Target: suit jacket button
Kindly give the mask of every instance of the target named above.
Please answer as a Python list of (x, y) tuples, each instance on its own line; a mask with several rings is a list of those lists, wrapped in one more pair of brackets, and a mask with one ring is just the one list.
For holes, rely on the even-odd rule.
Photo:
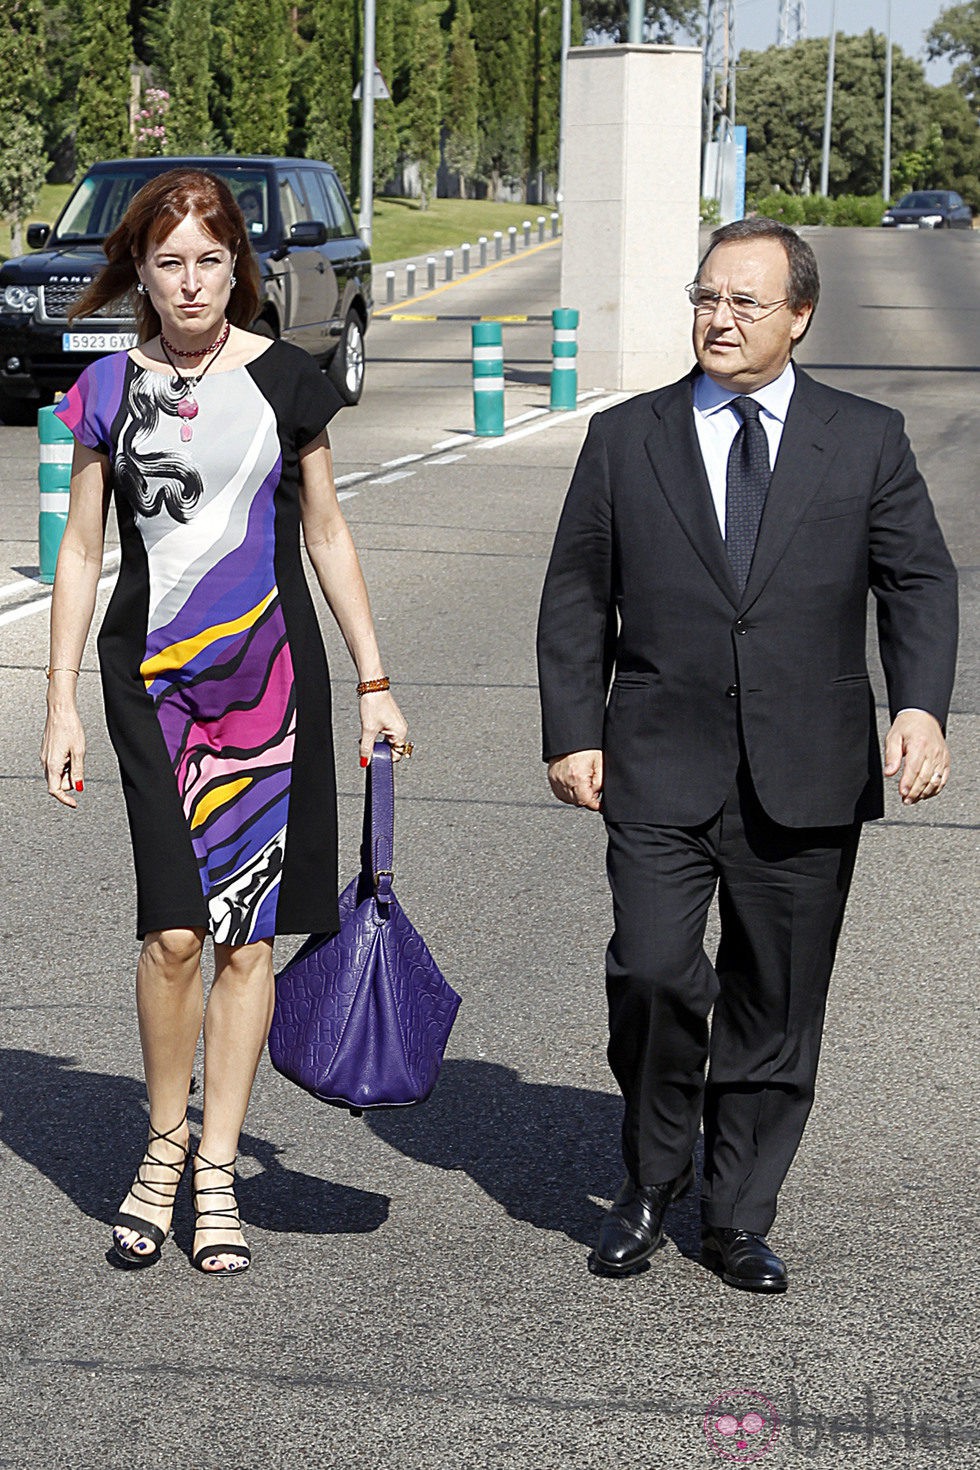
[(748, 631), (747, 626), (742, 619), (738, 619), (734, 624), (734, 628), (737, 634), (744, 635)]
[(739, 692), (738, 684), (733, 684), (727, 688), (725, 692), (727, 698), (736, 698)]

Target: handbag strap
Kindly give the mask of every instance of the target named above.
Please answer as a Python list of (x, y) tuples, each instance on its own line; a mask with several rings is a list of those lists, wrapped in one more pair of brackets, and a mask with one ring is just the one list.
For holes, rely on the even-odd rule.
[(389, 902), (392, 895), (394, 828), (394, 783), (391, 747), (386, 741), (375, 741), (372, 759), (367, 771), (365, 795), (365, 818), (366, 856), (370, 864), (370, 876), (377, 902), (383, 904)]

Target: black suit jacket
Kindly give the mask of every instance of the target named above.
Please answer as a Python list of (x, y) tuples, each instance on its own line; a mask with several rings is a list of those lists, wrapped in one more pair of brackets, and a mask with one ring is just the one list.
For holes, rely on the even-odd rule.
[(956, 575), (897, 411), (822, 385), (796, 368), (796, 383), (777, 456), (747, 588), (739, 595), (718, 525), (694, 427), (691, 389), (698, 370), (679, 382), (615, 406), (592, 419), (561, 516), (543, 593), (538, 638), (545, 758), (601, 747), (605, 761), (603, 812), (610, 821), (690, 826), (711, 818), (726, 800), (743, 747), (757, 793), (772, 819), (793, 827), (839, 825), (882, 815), (881, 765), (865, 654), (868, 589), (877, 600), (879, 646), (892, 714), (905, 707), (925, 708), (945, 724), (954, 674), (956, 635)]

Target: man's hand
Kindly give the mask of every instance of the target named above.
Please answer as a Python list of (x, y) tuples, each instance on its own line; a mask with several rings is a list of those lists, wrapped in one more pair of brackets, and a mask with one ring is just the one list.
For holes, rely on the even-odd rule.
[(886, 736), (884, 748), (884, 775), (891, 777), (901, 770), (899, 791), (903, 804), (910, 805), (938, 794), (945, 787), (950, 771), (950, 756), (940, 725), (933, 715), (919, 709), (905, 709), (897, 715)]
[(568, 754), (551, 761), (548, 766), (548, 778), (554, 795), (564, 803), (599, 811), (603, 780), (603, 755), (601, 750), (586, 750)]

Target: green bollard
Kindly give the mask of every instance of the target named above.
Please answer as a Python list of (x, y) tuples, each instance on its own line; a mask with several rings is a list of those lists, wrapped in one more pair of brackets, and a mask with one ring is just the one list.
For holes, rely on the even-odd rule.
[(475, 434), (482, 437), (502, 436), (504, 432), (504, 386), (502, 328), (500, 322), (481, 322), (472, 325), (472, 362)]
[(37, 419), (39, 446), (39, 467), (38, 476), (40, 492), (39, 521), (39, 550), (40, 582), (50, 585), (54, 580), (55, 569), (68, 511), (70, 476), (74, 441), (71, 431), (56, 417), (53, 405), (39, 408)]
[(557, 308), (552, 311), (553, 335), (553, 356), (550, 393), (550, 410), (566, 410), (575, 408), (577, 401), (577, 369), (576, 365), (577, 349), (576, 332), (579, 322), (579, 310), (568, 308)]

